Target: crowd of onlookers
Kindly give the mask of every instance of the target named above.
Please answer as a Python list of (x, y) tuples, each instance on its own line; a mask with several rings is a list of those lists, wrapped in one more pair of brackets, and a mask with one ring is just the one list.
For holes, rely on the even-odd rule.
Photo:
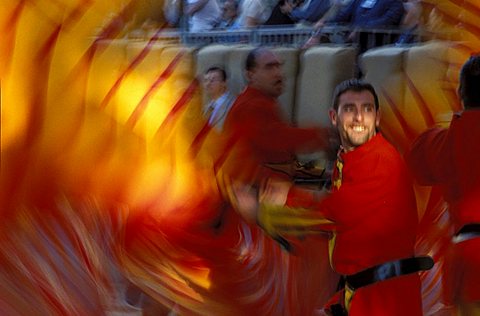
[[(306, 47), (327, 41), (337, 43), (360, 43), (362, 36), (369, 36), (368, 42), (372, 44), (371, 37), (376, 37), (375, 44), (367, 46), (372, 47), (393, 43), (408, 43), (421, 42), (432, 39), (458, 40), (458, 29), (473, 27), (468, 10), (462, 6), (453, 9), (445, 4), (422, 0), (161, 0), (145, 0), (142, 3), (107, 18), (104, 27), (113, 24), (119, 29), (117, 37), (142, 38), (166, 38), (179, 41), (179, 34), (183, 35), (182, 42), (198, 44), (217, 42), (244, 42), (250, 40), (252, 35), (258, 34), (287, 35), (296, 45), (301, 41)], [(306, 42), (305, 33), (315, 35)], [(104, 32), (97, 36), (104, 37), (110, 34)], [(268, 33), (256, 33), (265, 29)], [(158, 36), (161, 29), (163, 34)], [(149, 1), (149, 6), (144, 2)]]
[(261, 26), (273, 26), (292, 27), (305, 26), (314, 28), (314, 36), (306, 43), (307, 47), (321, 42), (323, 26), (336, 26), (340, 25), (350, 27), (351, 32), (345, 35), (344, 42), (354, 42), (358, 29), (393, 29), (402, 35), (395, 40), (399, 43), (409, 43), (415, 40), (414, 34), (429, 18), (428, 16), (432, 8), (428, 8), (421, 0), (182, 0), (167, 0), (164, 4), (164, 14), (171, 27), (177, 27), (195, 33), (220, 30), (231, 31), (249, 29)]
[[(205, 43), (217, 42), (216, 36), (221, 32), (219, 41), (224, 42), (246, 41), (244, 37), (238, 37), (247, 32), (267, 29), (269, 33), (273, 30), (280, 35), (302, 34), (294, 40), (296, 45), (301, 41), (304, 48), (320, 43), (328, 42), (341, 43), (355, 43), (361, 48), (362, 38), (368, 36), (368, 48), (393, 43), (406, 44), (434, 39), (456, 39), (456, 29), (468, 23), (464, 18), (466, 9), (459, 8), (452, 16), (446, 13), (449, 8), (427, 0), (162, 0), (160, 7), (157, 2), (148, 6), (139, 6), (115, 16), (115, 21), (107, 20), (104, 25), (115, 23), (122, 29), (118, 36), (126, 36), (134, 38), (156, 37), (160, 29), (175, 30), (174, 32), (165, 32), (164, 35), (178, 37), (178, 30), (184, 36), (185, 43), (201, 43), (204, 36), (208, 37)], [(450, 17), (457, 17), (458, 23), (450, 23)], [(313, 34), (310, 39), (305, 40), (305, 32)], [(372, 46), (372, 36), (376, 38)]]
[(180, 20), (184, 19), (183, 27), (192, 32), (199, 32), (215, 30), (235, 30), (255, 27), (264, 25), (269, 26), (275, 25), (290, 26), (303, 25), (312, 26), (316, 29), (321, 29), (324, 25), (333, 24), (340, 24), (349, 25), (356, 28), (374, 28), (399, 27), (410, 29), (417, 27), (422, 21), (422, 5), (420, 0), (272, 0), (171, 0), (165, 2), (164, 11), (166, 17), (171, 26), (180, 28)]

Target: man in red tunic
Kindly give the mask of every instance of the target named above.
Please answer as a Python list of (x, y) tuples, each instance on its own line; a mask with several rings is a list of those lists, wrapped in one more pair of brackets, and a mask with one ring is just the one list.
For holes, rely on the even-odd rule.
[[(414, 193), (407, 170), (401, 157), (394, 147), (384, 139), (377, 129), (380, 120), (378, 99), (372, 85), (355, 79), (342, 82), (336, 89), (333, 107), (330, 111), (330, 120), (339, 132), (341, 146), (336, 163), (337, 168), (333, 175), (333, 188), (330, 194), (324, 195), (298, 188), (270, 187), (264, 195), (264, 203), (285, 204), (289, 209), (262, 204), (257, 212), (260, 226), (269, 220), (270, 233), (289, 234), (295, 229), (281, 221), (275, 226), (276, 216), (290, 212), (302, 217), (301, 211), (294, 209), (300, 207), (316, 210), (313, 212), (304, 210), (306, 221), (296, 219), (300, 230), (308, 234), (308, 222), (316, 213), (318, 217), (311, 222), (320, 225), (312, 228), (330, 232), (330, 262), (333, 269), (345, 278), (345, 290), (338, 293), (328, 310), (335, 315), (422, 315), (420, 276), (415, 272), (432, 267), (431, 258), (413, 258), (418, 220)], [(320, 222), (318, 214), (332, 222)], [(265, 213), (273, 214), (270, 219)], [(240, 200), (245, 198), (240, 194)]]
[(231, 165), (235, 171), (241, 172), (243, 177), (249, 178), (258, 171), (258, 167), (266, 163), (284, 163), (291, 162), (297, 153), (306, 153), (326, 148), (328, 144), (328, 135), (325, 129), (317, 128), (298, 128), (291, 125), (283, 119), (279, 103), (277, 99), (284, 91), (284, 78), (281, 67), (282, 63), (277, 55), (267, 48), (261, 47), (252, 50), (247, 56), (245, 73), (249, 84), (244, 91), (239, 95), (225, 121), (224, 131), (229, 134), (241, 150), (230, 155), (235, 159)]
[(480, 270), (480, 233), (480, 170), (478, 160), (480, 148), (480, 55), (471, 57), (463, 66), (460, 76), (460, 82), (458, 91), (465, 110), (461, 113), (454, 114), (449, 128), (433, 128), (426, 131), (417, 138), (405, 155), (407, 163), (419, 183), (425, 185), (440, 185), (443, 190), (445, 200), (449, 203), (450, 214), (455, 230), (451, 246), (447, 254), (444, 275), (447, 284), (446, 291), (448, 298), (456, 304), (461, 315), (480, 315)]
[[(230, 148), (225, 149), (226, 160), (222, 165), (224, 173), (230, 180), (257, 186), (268, 177), (285, 179), (284, 175), (265, 167), (268, 164), (293, 164), (296, 154), (325, 150), (329, 145), (329, 132), (327, 128), (314, 127), (310, 128), (300, 128), (292, 126), (283, 116), (278, 98), (284, 91), (284, 75), (282, 71), (282, 62), (276, 54), (267, 48), (259, 46), (248, 53), (245, 64), (245, 76), (248, 82), (247, 87), (237, 98), (226, 118), (223, 132), (230, 141)], [(327, 269), (329, 259), (321, 257), (315, 249), (323, 249), (327, 247), (325, 240), (309, 240), (301, 250), (297, 249), (297, 256), (291, 256), (285, 252), (281, 252), (282, 260), (276, 262), (276, 269), (289, 276), (286, 281), (288, 289), (281, 299), (288, 301), (296, 308), (294, 314), (311, 314), (313, 305), (316, 308), (322, 304), (333, 290), (337, 276)], [(258, 229), (255, 218), (240, 212), (242, 219), (256, 228), (251, 231)], [(288, 250), (291, 245), (282, 239), (275, 239)], [(226, 218), (235, 217), (236, 213), (229, 210), (225, 213)], [(260, 234), (255, 238), (259, 241), (272, 239)], [(284, 309), (284, 315), (291, 314), (293, 310)], [(313, 262), (316, 266), (315, 271), (310, 268)], [(297, 296), (302, 298), (302, 302), (298, 302)], [(311, 242), (315, 247), (307, 247)], [(277, 281), (282, 282), (278, 274)]]

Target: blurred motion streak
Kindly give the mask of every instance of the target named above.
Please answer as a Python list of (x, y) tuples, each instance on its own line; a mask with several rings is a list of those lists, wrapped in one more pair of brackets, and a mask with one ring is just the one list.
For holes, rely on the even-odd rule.
[[(1, 149), (0, 172), (0, 315), (103, 315), (128, 309), (123, 292), (131, 283), (156, 302), (183, 315), (310, 315), (323, 304), (336, 280), (331, 274), (325, 256), (327, 244), (318, 238), (307, 238), (296, 257), (284, 252), (257, 227), (247, 224), (229, 206), (224, 196), (225, 164), (238, 146), (235, 138), (222, 136), (208, 126), (202, 116), (200, 86), (195, 77), (192, 49), (166, 44), (162, 47), (157, 39), (166, 26), (162, 21), (151, 36), (139, 41), (128, 39), (128, 34), (136, 28), (144, 1), (56, 0), (6, 0), (0, 8)], [(460, 65), (471, 53), (480, 51), (480, 28), (474, 23), (480, 16), (480, 3), (472, 1), (447, 0), (439, 1), (425, 1), (441, 21), (441, 28), (433, 31), (438, 39), (450, 40), (439, 44), (446, 51), (442, 58), (432, 57), (430, 61), (445, 72), (437, 79), (424, 70), (421, 77), (405, 72), (412, 111), (403, 111), (395, 101), (394, 92), (387, 85), (380, 90), (392, 115), (382, 123), (386, 135), (403, 150), (415, 136), (428, 126), (439, 123), (438, 116), (460, 109), (455, 93)], [(441, 307), (441, 258), (450, 229), (445, 205), (436, 190), (416, 188), (422, 229), (418, 242), (419, 252), (431, 253), (440, 264), (424, 275), (425, 315), (432, 315)], [(132, 50), (135, 45), (142, 45), (139, 51)]]

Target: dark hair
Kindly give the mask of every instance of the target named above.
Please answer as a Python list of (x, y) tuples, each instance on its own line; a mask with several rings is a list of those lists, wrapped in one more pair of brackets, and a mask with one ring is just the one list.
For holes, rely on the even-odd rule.
[(226, 72), (223, 68), (216, 66), (215, 66), (208, 68), (205, 72), (205, 74), (207, 74), (215, 71), (220, 73), (222, 77), (222, 80), (225, 81), (227, 80), (227, 76)]
[(249, 52), (246, 58), (245, 68), (247, 71), (251, 70), (256, 67), (257, 63), (256, 62), (257, 57), (263, 52), (267, 51), (269, 50), (263, 47), (256, 47)]
[(472, 55), (463, 66), (461, 70), (459, 86), (458, 91), (461, 98), (463, 102), (465, 107), (480, 107), (480, 55)]
[(338, 109), (340, 96), (348, 91), (353, 91), (357, 92), (368, 91), (374, 96), (375, 108), (378, 112), (379, 104), (378, 97), (373, 86), (371, 84), (359, 79), (350, 79), (344, 81), (337, 85), (334, 92), (333, 105), (334, 110), (337, 111)]
[(234, 5), (235, 10), (238, 10), (239, 6), (239, 1), (235, 0), (227, 0), (223, 2), (226, 3), (228, 1), (228, 2), (232, 2)]

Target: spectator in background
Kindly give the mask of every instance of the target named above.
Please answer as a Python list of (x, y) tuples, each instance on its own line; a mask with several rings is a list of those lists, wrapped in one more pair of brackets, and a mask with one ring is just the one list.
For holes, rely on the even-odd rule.
[(221, 13), (220, 8), (216, 0), (187, 0), (187, 4), (185, 8), (185, 12), (188, 17), (189, 15), (189, 30), (192, 32), (199, 32), (212, 30), (213, 28), (217, 26), (220, 20)]
[(204, 90), (209, 100), (207, 107), (205, 109), (204, 113), (209, 125), (213, 127), (219, 131), (223, 131), (223, 125), (228, 112), (230, 109), (235, 99), (235, 96), (227, 90), (227, 76), (225, 70), (219, 67), (210, 67), (205, 73), (203, 78)]
[(171, 27), (177, 27), (180, 21), (182, 9), (182, 1), (180, 0), (165, 0), (163, 6), (163, 12), (166, 20), (170, 28)]
[(422, 7), (421, 0), (404, 0), (403, 3), (405, 12), (404, 16), (402, 20), (401, 27), (404, 31), (396, 43), (398, 45), (406, 44), (411, 43), (415, 41), (415, 31), (419, 28), (422, 23), (422, 14), (423, 12)]
[(347, 36), (345, 40), (349, 42), (355, 41), (357, 34), (356, 29), (366, 29), (390, 27), (399, 25), (402, 19), (404, 12), (403, 2), (400, 0), (352, 0), (349, 4), (345, 5), (335, 16), (326, 19), (322, 18), (315, 24), (315, 28), (320, 31), (315, 33), (305, 46), (309, 47), (319, 43), (321, 34), (321, 28), (327, 24), (345, 24), (350, 26), (353, 30)]
[(422, 7), (422, 1), (420, 0), (404, 0), (403, 3), (404, 8), (405, 12), (401, 25), (406, 28), (414, 28), (418, 26), (423, 22), (422, 19), (423, 10)]
[(241, 8), (241, 13), (239, 17), (239, 26), (242, 28), (249, 28), (258, 26), (264, 24), (268, 20), (272, 13), (274, 8), (277, 4), (279, 0), (243, 0)]
[(292, 5), (290, 2), (286, 1), (281, 7), (282, 12), (290, 17), (290, 19), (296, 23), (304, 21), (311, 23), (315, 23), (316, 22), (325, 15), (332, 5), (330, 0), (309, 0), (298, 6)]
[(221, 29), (232, 30), (239, 29), (240, 27), (238, 18), (239, 12), (239, 5), (237, 1), (238, 0), (227, 0), (223, 3), (222, 8), (222, 19), (220, 23), (217, 28)]
[[(397, 26), (400, 24), (404, 11), (402, 0), (353, 0), (341, 10), (340, 10), (336, 16), (325, 22), (340, 24), (347, 24), (353, 27), (368, 28), (375, 28), (389, 26)], [(324, 25), (320, 21), (315, 27), (320, 27)]]
[(343, 9), (349, 5), (352, 1), (353, 0), (330, 0), (330, 8), (315, 24), (314, 26), (316, 30), (317, 29), (321, 28), (325, 22), (326, 21), (328, 21), (333, 18)]
[(265, 25), (282, 25), (287, 26), (291, 25), (295, 23), (287, 13), (282, 10), (283, 6), (287, 5), (291, 7), (296, 7), (300, 5), (302, 5), (303, 1), (301, 0), (280, 0), (274, 7), (270, 16), (264, 24)]

